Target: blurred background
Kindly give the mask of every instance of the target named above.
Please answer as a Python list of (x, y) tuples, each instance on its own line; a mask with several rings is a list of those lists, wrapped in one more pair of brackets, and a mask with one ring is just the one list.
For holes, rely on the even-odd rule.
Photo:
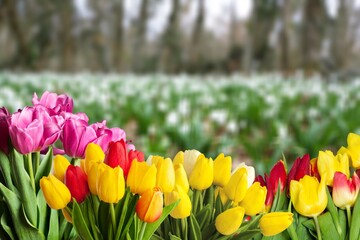
[(76, 111), (86, 112), (93, 123), (106, 118), (109, 126), (124, 128), (137, 147), (148, 154), (162, 154), (172, 157), (179, 150), (196, 148), (213, 158), (222, 151), (236, 160), (254, 164), (260, 172), (266, 171), (276, 161), (285, 156), (289, 162), (307, 152), (316, 157), (319, 150), (331, 149), (335, 151), (346, 143), (346, 136), (350, 131), (359, 132), (360, 110), (357, 106), (360, 99), (360, 85), (358, 77), (360, 73), (360, 0), (95, 0), (0, 0), (0, 103), (13, 111), (30, 104), (33, 92), (40, 94), (46, 90), (70, 94), (74, 99)]

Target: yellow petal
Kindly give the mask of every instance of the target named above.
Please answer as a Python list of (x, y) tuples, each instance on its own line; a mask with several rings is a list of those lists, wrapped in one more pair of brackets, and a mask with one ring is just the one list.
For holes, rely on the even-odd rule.
[(280, 233), (286, 229), (292, 224), (293, 220), (292, 215), (293, 217), (293, 214), (289, 212), (271, 212), (273, 213), (269, 213), (262, 216), (259, 222), (260, 228), (261, 231), (264, 236), (273, 236), (279, 233)]
[(215, 221), (215, 226), (218, 232), (219, 232), (224, 235), (229, 235), (233, 234), (236, 230), (238, 230), (242, 223), (245, 212), (244, 208), (240, 207), (235, 207), (227, 210), (218, 215)]

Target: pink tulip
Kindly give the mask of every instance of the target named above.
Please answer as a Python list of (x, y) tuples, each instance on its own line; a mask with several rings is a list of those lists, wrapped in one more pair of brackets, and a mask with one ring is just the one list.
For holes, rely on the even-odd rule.
[(344, 173), (340, 172), (335, 172), (334, 176), (333, 185), (333, 191), (332, 193), (334, 204), (338, 207), (342, 209), (353, 206), (357, 198), (359, 192), (360, 184), (360, 180), (357, 174), (355, 172), (351, 179), (347, 179), (347, 177)]
[(39, 105), (34, 107), (27, 107), (11, 115), (9, 130), (11, 140), (16, 150), (23, 154), (39, 151), (47, 147), (55, 142), (60, 136), (61, 130), (61, 126), (63, 123), (63, 119), (59, 116), (51, 116), (45, 107)]
[(95, 130), (91, 127), (83, 120), (68, 119), (66, 120), (63, 128), (62, 137), (63, 147), (66, 154), (71, 157), (80, 158), (84, 158), (85, 149), (88, 143), (95, 141), (97, 137)]
[(41, 105), (53, 110), (57, 115), (61, 112), (72, 112), (73, 110), (73, 99), (70, 97), (64, 94), (58, 95), (56, 93), (45, 91), (39, 100), (38, 96), (35, 92), (32, 101), (33, 105)]
[(3, 153), (8, 154), (9, 152), (9, 148), (8, 143), (10, 138), (9, 131), (9, 123), (10, 115), (8, 111), (5, 107), (1, 107), (3, 108), (0, 108), (0, 146), (0, 151), (5, 152)]

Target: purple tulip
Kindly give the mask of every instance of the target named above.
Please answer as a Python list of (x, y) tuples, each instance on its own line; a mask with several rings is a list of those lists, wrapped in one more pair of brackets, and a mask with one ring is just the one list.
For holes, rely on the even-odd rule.
[(3, 153), (7, 154), (9, 153), (9, 149), (8, 142), (10, 137), (9, 132), (9, 123), (10, 115), (8, 111), (5, 107), (1, 107), (3, 108), (0, 108), (0, 146), (0, 151), (5, 152)]
[(73, 110), (73, 99), (70, 97), (64, 94), (58, 95), (55, 93), (45, 91), (39, 100), (38, 96), (35, 92), (32, 101), (32, 102), (35, 106), (37, 105), (41, 105), (53, 110), (56, 114), (58, 114), (62, 112), (72, 112)]
[(27, 107), (15, 113), (11, 116), (9, 129), (10, 135), (11, 140), (14, 146), (17, 151), (23, 154), (27, 154), (32, 152), (39, 151), (47, 147), (55, 142), (60, 136), (61, 131), (61, 127), (64, 121), (61, 116), (51, 116), (47, 109), (44, 106), (38, 105), (34, 107)]
[(72, 119), (70, 118), (65, 121), (63, 128), (62, 137), (63, 147), (66, 154), (71, 157), (78, 158), (84, 158), (85, 149), (88, 143), (95, 141), (97, 137), (95, 130), (90, 126), (88, 126), (87, 122), (83, 120), (79, 119)]

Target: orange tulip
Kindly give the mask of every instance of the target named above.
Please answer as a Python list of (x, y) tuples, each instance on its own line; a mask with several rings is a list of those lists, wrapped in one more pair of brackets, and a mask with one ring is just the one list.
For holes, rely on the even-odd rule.
[(155, 222), (161, 216), (163, 208), (163, 195), (159, 187), (156, 187), (152, 189), (149, 189), (142, 194), (136, 205), (136, 212), (138, 217), (143, 221), (149, 223)]

